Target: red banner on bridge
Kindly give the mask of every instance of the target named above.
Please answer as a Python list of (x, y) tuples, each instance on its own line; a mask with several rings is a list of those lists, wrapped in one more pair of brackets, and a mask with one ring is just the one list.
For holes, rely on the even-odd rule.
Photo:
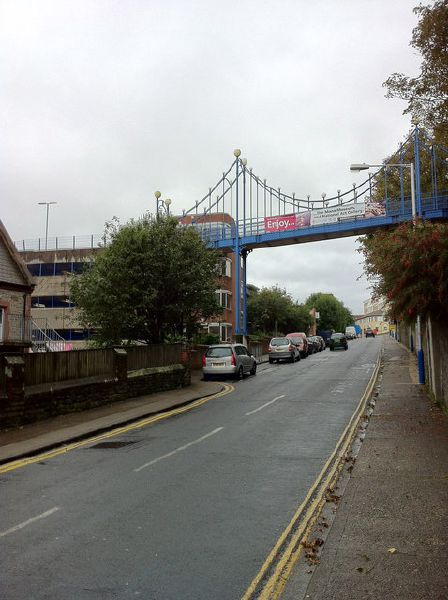
[(271, 233), (279, 231), (286, 231), (310, 225), (310, 212), (305, 212), (303, 213), (291, 214), (272, 217), (265, 217), (264, 219), (265, 233)]

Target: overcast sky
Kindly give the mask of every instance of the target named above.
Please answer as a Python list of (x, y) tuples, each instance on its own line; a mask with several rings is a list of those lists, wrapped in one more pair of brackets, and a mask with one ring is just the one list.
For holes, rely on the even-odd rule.
[[(1, 217), (14, 241), (45, 236), (45, 208), (37, 202), (57, 201), (50, 211), (49, 235), (69, 236), (103, 232), (104, 223), (116, 214), (122, 222), (155, 209), (154, 190), (172, 199), (172, 211), (180, 213), (202, 198), (233, 160), (233, 149), (238, 147), (259, 176), (266, 177), (270, 185), (301, 196), (333, 195), (361, 178), (349, 172), (350, 162), (377, 162), (394, 150), (410, 128), (409, 119), (402, 116), (404, 102), (385, 99), (381, 83), (394, 71), (416, 74), (420, 60), (408, 43), (417, 20), (412, 11), (414, 0), (140, 0), (0, 0), (0, 179)], [(248, 281), (259, 286), (280, 285), (301, 302), (314, 291), (331, 291), (355, 313), (362, 312), (362, 301), (370, 296), (366, 280), (356, 281), (362, 270), (355, 237), (346, 239), (254, 251), (248, 257)]]

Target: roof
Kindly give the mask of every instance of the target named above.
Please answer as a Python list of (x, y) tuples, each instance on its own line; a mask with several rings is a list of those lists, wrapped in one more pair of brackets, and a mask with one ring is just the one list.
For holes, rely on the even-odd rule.
[(28, 287), (32, 289), (35, 285), (34, 280), (29, 271), (24, 261), (17, 250), (2, 221), (0, 219), (0, 242), (3, 244), (22, 277), (23, 279), (23, 285)]

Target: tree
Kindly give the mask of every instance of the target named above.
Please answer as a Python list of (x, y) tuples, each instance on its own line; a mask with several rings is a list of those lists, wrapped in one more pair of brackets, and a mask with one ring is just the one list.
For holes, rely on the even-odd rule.
[(392, 231), (382, 231), (367, 235), (360, 239), (361, 247), (359, 251), (364, 255), (365, 263), (364, 271), (372, 286), (374, 297), (384, 297), (389, 301), (391, 315), (396, 319), (411, 321), (419, 314), (424, 317), (428, 315), (441, 318), (448, 316), (448, 225), (440, 223), (419, 222), (415, 225), (408, 223), (400, 225)]
[(411, 114), (415, 121), (419, 121), (433, 132), (437, 142), (446, 142), (448, 137), (448, 47), (447, 43), (448, 29), (448, 0), (438, 0), (432, 5), (420, 5), (414, 8), (414, 13), (418, 15), (420, 19), (417, 26), (413, 30), (410, 45), (421, 53), (422, 59), (420, 74), (416, 77), (408, 77), (401, 73), (393, 73), (382, 85), (388, 89), (386, 97), (406, 99), (408, 104), (403, 114)]
[(345, 327), (353, 323), (354, 319), (352, 314), (345, 306), (342, 301), (338, 300), (332, 293), (324, 293), (318, 292), (310, 295), (305, 302), (305, 306), (310, 310), (314, 307), (319, 313), (319, 321), (318, 328), (321, 330), (333, 330), (341, 332), (345, 331)]
[(294, 331), (308, 331), (311, 321), (311, 317), (304, 307), (295, 303), (289, 294), (283, 289), (276, 286), (270, 288), (263, 288), (258, 291), (254, 291), (248, 296), (247, 307), (248, 322), (250, 327), (251, 332), (260, 331), (271, 334), (287, 333)]
[(84, 325), (95, 329), (97, 340), (103, 344), (117, 344), (135, 342), (155, 343), (163, 341), (168, 334), (184, 334), (191, 335), (200, 320), (219, 314), (220, 310), (215, 294), (219, 259), (217, 252), (206, 248), (196, 231), (190, 227), (182, 227), (174, 217), (143, 217), (121, 226), (116, 220), (106, 224), (105, 245), (92, 265), (82, 274), (74, 276), (71, 282), (72, 297), (79, 310), (80, 318)]

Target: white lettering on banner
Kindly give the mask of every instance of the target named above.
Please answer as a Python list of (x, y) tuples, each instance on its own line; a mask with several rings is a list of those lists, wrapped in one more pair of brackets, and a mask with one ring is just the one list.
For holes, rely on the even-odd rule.
[(283, 231), (292, 229), (296, 228), (296, 214), (287, 215), (280, 217), (265, 217), (265, 231), (268, 233), (274, 231)]
[(340, 221), (342, 219), (352, 219), (356, 217), (363, 217), (365, 214), (365, 203), (355, 203), (349, 205), (335, 206), (312, 211), (311, 216), (311, 225), (317, 225), (327, 223), (332, 223)]

